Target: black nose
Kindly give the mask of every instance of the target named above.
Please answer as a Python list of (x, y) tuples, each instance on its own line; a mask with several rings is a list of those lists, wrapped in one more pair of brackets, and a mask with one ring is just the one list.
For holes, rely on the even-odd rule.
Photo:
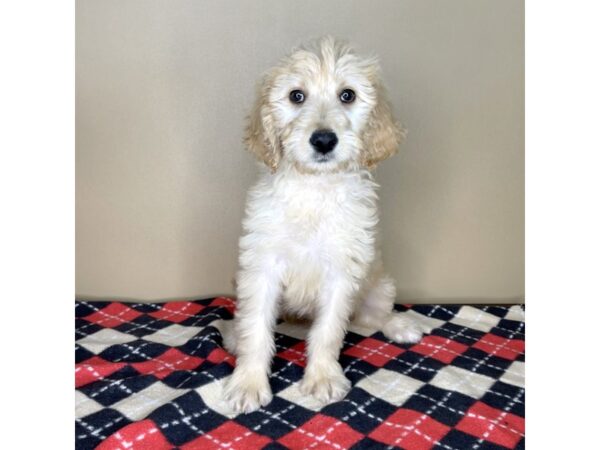
[(316, 130), (311, 136), (309, 141), (316, 151), (322, 154), (326, 154), (333, 150), (336, 145), (339, 142), (335, 133), (329, 130)]

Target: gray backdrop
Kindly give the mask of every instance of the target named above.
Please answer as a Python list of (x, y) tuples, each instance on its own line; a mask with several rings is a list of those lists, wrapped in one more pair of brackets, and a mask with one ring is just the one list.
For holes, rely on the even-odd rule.
[(382, 164), (376, 175), (381, 187), (382, 230), (386, 265), (397, 281), (400, 301), (500, 301), (524, 298), (524, 5), (518, 0), (255, 1), (210, 0), (79, 0), (76, 4), (76, 294), (81, 297), (99, 296), (145, 299), (181, 298), (233, 292), (230, 281), (236, 269), (237, 246), (245, 194), (258, 173), (254, 161), (241, 145), (243, 120), (251, 105), (255, 85), (261, 73), (292, 47), (310, 38), (330, 34), (350, 40), (360, 51), (379, 54), (395, 111), (410, 132), (400, 154)]

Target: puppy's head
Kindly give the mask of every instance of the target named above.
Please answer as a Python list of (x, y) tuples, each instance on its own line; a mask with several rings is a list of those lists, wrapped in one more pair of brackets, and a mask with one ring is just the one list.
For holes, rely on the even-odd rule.
[(292, 165), (302, 172), (311, 173), (323, 173), (355, 169), (361, 167), (372, 168), (380, 161), (395, 153), (403, 136), (403, 129), (394, 119), (379, 76), (379, 68), (375, 59), (358, 57), (348, 46), (329, 37), (325, 37), (308, 46), (295, 51), (266, 73), (260, 85), (256, 103), (249, 118), (245, 134), (245, 142), (249, 149), (274, 172), (283, 164)]

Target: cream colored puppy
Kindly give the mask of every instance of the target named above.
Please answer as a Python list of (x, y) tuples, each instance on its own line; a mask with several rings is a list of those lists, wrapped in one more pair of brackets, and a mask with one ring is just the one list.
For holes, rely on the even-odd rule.
[(307, 347), (307, 365), (300, 389), (325, 403), (342, 399), (351, 386), (338, 361), (347, 325), (351, 319), (362, 325), (381, 329), (388, 338), (396, 342), (417, 342), (421, 336), (421, 330), (401, 314), (392, 312), (395, 295), (394, 281), (383, 272), (380, 255), (376, 248), (376, 227), (378, 220), (376, 185), (369, 172), (377, 163), (395, 153), (404, 131), (393, 118), (380, 81), (378, 65), (373, 58), (360, 58), (347, 46), (328, 36), (308, 46), (293, 52), (265, 75), (245, 135), (246, 146), (268, 167), (249, 193), (240, 247), (237, 287), (238, 300), (232, 336), (226, 338), (228, 347), (237, 355), (237, 365), (226, 386), (226, 396), (237, 412), (249, 412), (268, 404), (272, 397), (268, 377), (274, 350), (274, 329), (278, 315), (295, 315), (312, 320)]

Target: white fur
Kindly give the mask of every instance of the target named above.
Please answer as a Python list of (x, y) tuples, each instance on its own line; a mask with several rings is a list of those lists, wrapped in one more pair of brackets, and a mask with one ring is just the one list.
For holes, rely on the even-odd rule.
[[(236, 367), (226, 386), (226, 395), (237, 412), (250, 412), (267, 404), (272, 398), (268, 380), (270, 365), (275, 349), (273, 331), (277, 317), (285, 313), (313, 320), (308, 337), (308, 362), (300, 390), (324, 403), (341, 400), (350, 387), (338, 360), (347, 326), (352, 317), (360, 325), (381, 329), (388, 338), (398, 342), (417, 342), (422, 332), (402, 315), (392, 312), (395, 295), (394, 282), (383, 271), (380, 254), (376, 249), (376, 227), (378, 220), (376, 187), (364, 157), (370, 150), (368, 161), (378, 161), (375, 146), (384, 146), (378, 150), (382, 159), (395, 151), (382, 144), (397, 145), (401, 134), (391, 116), (384, 118), (391, 140), (383, 141), (371, 128), (381, 124), (373, 114), (382, 100), (373, 61), (358, 58), (346, 47), (329, 38), (317, 42), (315, 50), (299, 50), (286, 59), (263, 81), (271, 87), (262, 94), (262, 105), (256, 109), (261, 118), (251, 118), (249, 145), (258, 156), (263, 150), (270, 153), (262, 157), (274, 172), (265, 171), (249, 193), (240, 246), (239, 269), (237, 277), (238, 302), (232, 336), (227, 337), (228, 347), (238, 355)], [(318, 162), (308, 141), (312, 131), (324, 127), (333, 130), (340, 139), (329, 160)], [(357, 98), (352, 105), (340, 104), (337, 93), (346, 86), (356, 90)], [(288, 99), (289, 92), (300, 87), (308, 94), (304, 105), (293, 105)], [(268, 139), (263, 128), (271, 128), (282, 147), (260, 148)]]

